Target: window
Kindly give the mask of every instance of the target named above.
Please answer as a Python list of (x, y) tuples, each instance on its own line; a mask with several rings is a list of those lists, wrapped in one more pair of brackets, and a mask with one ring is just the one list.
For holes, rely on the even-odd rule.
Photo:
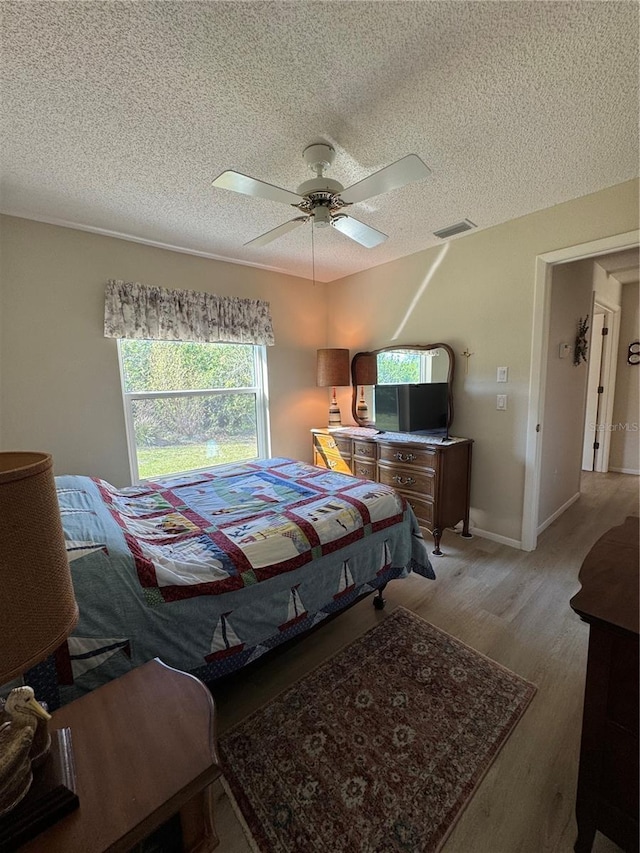
[(151, 478), (207, 468), (226, 463), (267, 457), (269, 453), (268, 440), (268, 418), (265, 347), (250, 344), (206, 343), (127, 339), (120, 339), (118, 343), (131, 471), (134, 482)]

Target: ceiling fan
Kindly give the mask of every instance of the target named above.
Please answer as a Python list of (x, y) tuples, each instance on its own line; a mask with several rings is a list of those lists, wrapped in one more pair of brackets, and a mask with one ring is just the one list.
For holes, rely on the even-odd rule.
[(316, 227), (332, 226), (364, 247), (372, 248), (387, 240), (387, 235), (356, 219), (343, 212), (345, 207), (427, 177), (431, 171), (416, 154), (410, 154), (345, 189), (340, 183), (324, 176), (324, 172), (331, 166), (335, 157), (335, 149), (327, 143), (315, 143), (304, 148), (303, 158), (316, 177), (301, 184), (295, 193), (231, 170), (225, 171), (212, 181), (212, 185), (250, 196), (285, 203), (297, 208), (302, 214), (251, 240), (243, 245), (258, 247), (265, 245), (309, 221)]

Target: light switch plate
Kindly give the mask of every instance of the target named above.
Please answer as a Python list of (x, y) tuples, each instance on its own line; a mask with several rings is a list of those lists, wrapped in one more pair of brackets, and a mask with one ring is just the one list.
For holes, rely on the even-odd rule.
[(497, 367), (497, 382), (503, 383), (508, 381), (508, 366)]
[(570, 343), (561, 343), (559, 346), (559, 357), (564, 358), (568, 357), (571, 353), (571, 348), (572, 348)]
[(497, 397), (497, 402), (496, 406), (497, 410), (503, 411), (507, 409), (507, 395), (503, 394), (499, 394)]

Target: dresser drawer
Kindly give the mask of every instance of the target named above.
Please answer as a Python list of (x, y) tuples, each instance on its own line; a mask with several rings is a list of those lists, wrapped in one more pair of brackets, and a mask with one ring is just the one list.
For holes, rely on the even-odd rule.
[(426, 527), (431, 531), (433, 528), (433, 512), (434, 504), (430, 501), (417, 498), (412, 494), (401, 492), (412, 508), (417, 519), (420, 525)]
[(376, 465), (375, 461), (363, 461), (358, 458), (354, 458), (353, 463), (353, 474), (357, 477), (376, 481)]
[(438, 452), (427, 448), (403, 447), (387, 445), (380, 445), (379, 461), (384, 462), (413, 467), (426, 468), (436, 472), (438, 464)]
[(358, 440), (354, 440), (353, 445), (353, 454), (363, 459), (376, 460), (377, 458), (377, 446), (373, 442), (369, 442)]
[(336, 436), (329, 434), (314, 434), (313, 438), (314, 444), (314, 448), (320, 452), (342, 455), (349, 457), (351, 456), (351, 438)]
[(348, 456), (346, 459), (338, 453), (328, 453), (323, 451), (319, 451), (314, 447), (314, 465), (341, 473), (347, 474), (351, 474), (350, 462)]
[(434, 497), (435, 489), (435, 476), (432, 471), (413, 469), (407, 466), (391, 465), (378, 463), (378, 481), (402, 491), (411, 491), (420, 495)]

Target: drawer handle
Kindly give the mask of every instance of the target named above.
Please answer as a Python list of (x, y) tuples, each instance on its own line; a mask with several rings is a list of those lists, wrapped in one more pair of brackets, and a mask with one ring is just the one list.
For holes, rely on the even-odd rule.
[(361, 475), (369, 477), (372, 473), (370, 469), (362, 467), (361, 466), (360, 471)]
[(396, 460), (402, 462), (412, 462), (417, 458), (415, 454), (409, 453), (396, 452), (394, 455)]
[(406, 486), (410, 485), (414, 485), (417, 481), (412, 477), (408, 477), (404, 478), (399, 475), (394, 475), (392, 478), (394, 482), (399, 483), (397, 484)]

